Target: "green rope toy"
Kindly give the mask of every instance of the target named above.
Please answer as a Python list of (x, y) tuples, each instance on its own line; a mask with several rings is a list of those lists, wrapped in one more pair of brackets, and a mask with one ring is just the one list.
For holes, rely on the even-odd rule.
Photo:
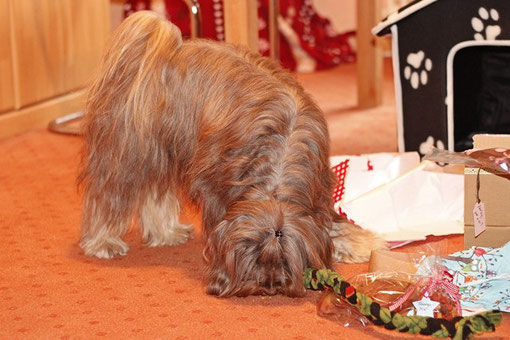
[(449, 321), (445, 319), (417, 316), (406, 316), (390, 310), (381, 306), (370, 298), (360, 293), (337, 273), (328, 269), (316, 270), (309, 268), (304, 271), (304, 284), (306, 289), (315, 290), (331, 290), (340, 295), (341, 299), (350, 305), (357, 308), (361, 313), (375, 324), (383, 326), (387, 329), (392, 330), (396, 329), (400, 332), (415, 334), (429, 335), (440, 338), (467, 339), (476, 334), (481, 334), (487, 331), (495, 331), (495, 326), (499, 325), (502, 319), (502, 314), (498, 311), (491, 311), (468, 317), (456, 317)]

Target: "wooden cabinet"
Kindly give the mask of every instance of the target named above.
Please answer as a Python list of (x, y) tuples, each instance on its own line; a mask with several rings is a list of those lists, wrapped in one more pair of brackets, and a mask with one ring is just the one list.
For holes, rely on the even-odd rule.
[(0, 0), (0, 37), (2, 41), (0, 44), (0, 112), (9, 110), (14, 108), (13, 70), (12, 57), (11, 53), (10, 18), (8, 10), (8, 0)]
[(45, 125), (54, 118), (83, 109), (84, 89), (101, 59), (104, 44), (110, 33), (110, 1), (103, 0), (0, 0), (0, 35), (3, 41), (0, 47), (0, 138)]

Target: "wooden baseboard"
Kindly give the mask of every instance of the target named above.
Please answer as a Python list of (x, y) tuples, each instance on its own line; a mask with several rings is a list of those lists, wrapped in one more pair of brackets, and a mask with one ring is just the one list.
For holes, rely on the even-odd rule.
[(35, 129), (47, 127), (49, 123), (54, 119), (74, 112), (83, 110), (85, 103), (85, 90), (79, 90), (74, 92), (66, 94), (26, 108), (15, 111), (8, 112), (0, 114), (0, 139), (6, 138), (12, 136)]

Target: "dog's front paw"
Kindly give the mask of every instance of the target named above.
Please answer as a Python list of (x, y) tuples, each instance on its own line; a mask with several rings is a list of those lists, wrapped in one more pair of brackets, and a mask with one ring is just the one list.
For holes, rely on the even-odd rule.
[(344, 222), (334, 223), (330, 234), (335, 248), (333, 255), (334, 260), (338, 262), (358, 263), (368, 261), (370, 258), (371, 251), (381, 249), (386, 249), (387, 245), (385, 241), (377, 235), (369, 231), (345, 221)]
[(80, 243), (80, 247), (84, 250), (85, 254), (89, 256), (93, 256), (104, 259), (108, 259), (112, 258), (116, 256), (121, 256), (126, 255), (129, 249), (129, 246), (119, 238), (109, 238), (107, 239), (97, 240), (87, 239), (83, 239)]
[(145, 237), (145, 241), (146, 245), (151, 247), (166, 246), (173, 246), (183, 244), (189, 240), (193, 238), (193, 233), (194, 229), (192, 225), (182, 224), (178, 224), (169, 228), (165, 228), (157, 230), (152, 229), (150, 233)]

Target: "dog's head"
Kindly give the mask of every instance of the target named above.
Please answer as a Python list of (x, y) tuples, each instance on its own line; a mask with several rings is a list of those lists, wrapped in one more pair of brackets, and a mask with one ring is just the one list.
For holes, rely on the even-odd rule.
[(319, 221), (296, 204), (278, 202), (274, 200), (261, 201), (255, 200), (246, 200), (235, 203), (227, 212), (224, 218), (209, 235), (204, 253), (207, 265), (207, 293), (220, 296), (272, 295), (280, 293), (290, 296), (302, 296), (305, 291), (303, 284), (303, 272), (306, 267), (323, 268), (330, 266), (332, 246), (326, 227), (320, 224), (325, 222)]

